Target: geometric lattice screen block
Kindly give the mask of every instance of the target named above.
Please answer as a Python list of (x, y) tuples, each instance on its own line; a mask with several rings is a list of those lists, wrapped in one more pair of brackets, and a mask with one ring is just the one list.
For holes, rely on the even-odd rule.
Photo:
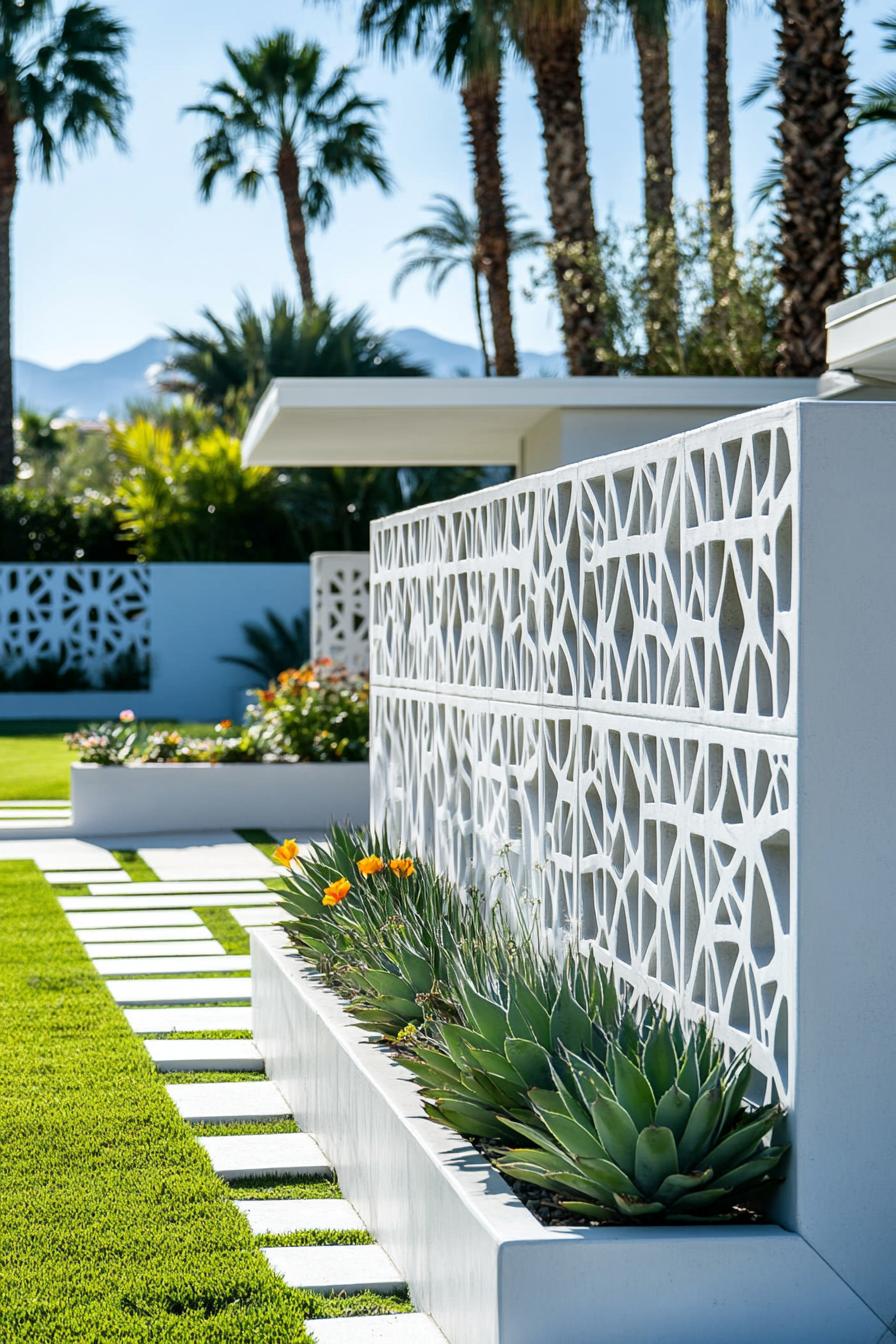
[(0, 567), (0, 667), (9, 674), (48, 657), (59, 661), (60, 672), (77, 666), (89, 674), (100, 673), (119, 657), (132, 657), (144, 663), (150, 655), (151, 570), (145, 565), (105, 564), (5, 564)]
[(896, 1193), (891, 1130), (896, 1094), (893, 1000), (896, 904), (896, 406), (810, 401), (781, 404), (665, 440), (382, 520), (372, 527), (371, 616), (371, 822), (434, 860), (453, 880), (501, 895), (511, 884), (536, 912), (548, 940), (583, 939), (636, 990), (708, 1018), (730, 1049), (749, 1046), (763, 1092), (787, 1102), (794, 1148), (778, 1211), (881, 1317), (896, 1320), (896, 1285), (888, 1251)]
[(370, 663), (369, 636), (369, 590), (370, 552), (318, 552), (311, 555), (312, 624), (311, 649), (313, 659), (328, 657), (354, 671), (367, 671)]

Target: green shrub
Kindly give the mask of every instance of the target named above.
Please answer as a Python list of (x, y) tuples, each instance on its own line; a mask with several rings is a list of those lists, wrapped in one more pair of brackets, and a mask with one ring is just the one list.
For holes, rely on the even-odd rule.
[(265, 690), (255, 691), (256, 701), (247, 708), (246, 733), (255, 753), (262, 758), (272, 757), (298, 761), (367, 760), (368, 751), (369, 717), (369, 686), (366, 677), (354, 675), (326, 658), (280, 672)]
[(119, 534), (117, 523), (111, 511), (98, 505), (83, 502), (76, 506), (63, 496), (36, 489), (15, 485), (0, 488), (0, 563), (37, 562), (46, 563), (127, 561), (131, 559), (125, 542)]

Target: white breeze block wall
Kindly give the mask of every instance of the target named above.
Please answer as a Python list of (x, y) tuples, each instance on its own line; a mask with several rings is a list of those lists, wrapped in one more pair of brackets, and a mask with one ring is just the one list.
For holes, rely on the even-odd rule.
[(896, 1194), (887, 1117), (896, 1101), (891, 992), (896, 935), (894, 709), (896, 410), (881, 404), (789, 402), (654, 444), (383, 520), (372, 531), (372, 824), (428, 854), (458, 882), (490, 889), (502, 869), (554, 936), (584, 938), (636, 988), (709, 1018), (732, 1049), (748, 1044), (766, 1090), (791, 1106), (795, 1151), (780, 1218), (803, 1234), (888, 1322), (896, 1311), (896, 1285), (883, 1252)]
[(221, 656), (249, 654), (242, 628), (245, 622), (261, 622), (268, 607), (288, 619), (309, 607), (309, 566), (305, 564), (214, 564), (164, 563), (141, 565), (0, 565), (0, 664), (10, 668), (43, 655), (60, 653), (69, 661), (82, 656), (91, 670), (99, 669), (133, 642), (150, 658), (151, 689), (142, 691), (0, 692), (0, 719), (24, 717), (103, 718), (129, 707), (143, 717), (167, 717), (203, 721), (242, 717), (246, 689), (259, 680), (252, 672), (220, 661)]
[(370, 552), (314, 552), (311, 557), (312, 612), (311, 651), (313, 659), (328, 657), (354, 671), (367, 671), (370, 663), (369, 632), (369, 592)]

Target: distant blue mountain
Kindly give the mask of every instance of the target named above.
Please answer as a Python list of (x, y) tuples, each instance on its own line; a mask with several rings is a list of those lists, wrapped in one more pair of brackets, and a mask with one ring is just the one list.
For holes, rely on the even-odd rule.
[[(27, 360), (14, 360), (15, 399), (45, 414), (57, 412), (84, 419), (122, 412), (127, 403), (153, 396), (152, 373), (168, 356), (170, 345), (164, 338), (151, 338), (128, 350), (101, 361), (83, 362), (57, 371)], [(391, 335), (393, 345), (410, 358), (428, 368), (434, 377), (481, 376), (483, 359), (475, 348), (440, 338), (420, 329), (408, 328), (394, 331)], [(531, 377), (562, 375), (564, 367), (562, 355), (521, 352), (520, 359), (523, 375)]]

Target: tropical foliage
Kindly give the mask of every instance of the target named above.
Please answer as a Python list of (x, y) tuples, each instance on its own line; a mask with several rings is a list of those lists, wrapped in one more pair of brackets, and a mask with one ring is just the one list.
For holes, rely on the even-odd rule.
[(334, 828), (325, 843), (299, 849), (286, 839), (274, 855), (287, 871), (287, 931), (295, 947), (343, 994), (354, 1017), (393, 1044), (417, 1080), (432, 1118), (481, 1143), (506, 1175), (554, 1193), (569, 1213), (597, 1222), (701, 1221), (740, 1216), (760, 1198), (786, 1149), (766, 1143), (782, 1112), (774, 1105), (756, 1108), (744, 1104), (752, 1075), (745, 1054), (729, 1061), (705, 1023), (691, 1024), (650, 1004), (635, 1012), (612, 974), (573, 944), (562, 957), (542, 948), (518, 910), (508, 917), (480, 891), (461, 893), (418, 857), (392, 848), (387, 837)]
[(208, 201), (220, 177), (232, 179), (239, 194), (253, 200), (267, 177), (276, 180), (283, 202), (290, 246), (305, 308), (312, 309), (316, 302), (307, 239), (309, 225), (325, 227), (332, 215), (332, 185), (357, 183), (369, 178), (387, 191), (392, 183), (381, 150), (376, 118), (380, 104), (358, 93), (353, 86), (354, 69), (343, 65), (330, 74), (325, 71), (325, 52), (317, 42), (297, 43), (292, 33), (281, 30), (245, 49), (226, 46), (231, 75), (207, 87), (203, 100), (184, 109), (205, 119), (208, 129), (195, 151), (201, 198)]
[(11, 243), (12, 219), (19, 177), (19, 152), (24, 131), (31, 132), (31, 163), (45, 179), (64, 170), (66, 151), (89, 152), (103, 134), (122, 146), (124, 118), (129, 104), (122, 74), (128, 42), (128, 30), (102, 6), (79, 0), (57, 17), (50, 0), (0, 0), (0, 265), (0, 487), (15, 480), (11, 329)]
[(308, 660), (310, 645), (310, 624), (308, 611), (294, 616), (285, 616), (266, 608), (262, 621), (244, 622), (242, 629), (248, 653), (222, 656), (219, 661), (246, 669), (260, 681), (271, 682), (282, 668), (300, 666)]

